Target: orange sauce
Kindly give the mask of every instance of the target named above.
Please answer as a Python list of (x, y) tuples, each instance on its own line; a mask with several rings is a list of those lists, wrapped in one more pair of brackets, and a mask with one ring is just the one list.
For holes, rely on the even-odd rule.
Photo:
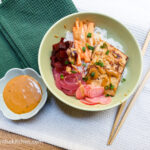
[(119, 77), (119, 76), (118, 72), (111, 70), (106, 70), (106, 71), (109, 76), (113, 76), (117, 78)]
[(17, 114), (20, 114), (27, 113), (33, 110), (39, 103), (42, 97), (42, 90), (40, 84), (33, 78), (27, 75), (20, 75), (10, 80), (5, 87), (3, 92), (3, 96), (5, 103), (10, 110)]

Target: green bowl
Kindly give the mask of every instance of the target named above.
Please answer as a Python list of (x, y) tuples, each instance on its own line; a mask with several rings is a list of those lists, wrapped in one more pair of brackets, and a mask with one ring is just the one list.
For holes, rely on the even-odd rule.
[[(53, 95), (54, 95), (61, 101), (68, 105), (78, 109), (89, 111), (99, 111), (109, 109), (118, 105), (122, 103), (128, 99), (135, 90), (136, 89), (140, 79), (142, 70), (142, 58), (140, 50), (138, 44), (133, 36), (126, 27), (119, 22), (112, 18), (103, 14), (95, 13), (83, 12), (85, 13), (75, 13), (65, 17), (55, 23), (46, 33), (42, 40), (39, 50), (38, 59), (39, 69), (42, 77), (46, 85)], [(110, 104), (106, 105), (99, 105), (101, 104), (91, 106), (83, 104), (78, 100), (74, 97), (68, 96), (66, 95), (56, 87), (52, 72), (52, 69), (50, 63), (50, 58), (52, 50), (52, 45), (58, 42), (59, 42), (60, 38), (65, 36), (66, 31), (69, 30), (71, 31), (74, 24), (76, 18), (82, 19), (87, 19), (91, 21), (95, 22), (96, 26), (106, 29), (108, 32), (108, 38), (114, 38), (114, 39), (122, 44), (124, 49), (125, 53), (129, 58), (126, 68), (127, 68), (127, 71), (126, 82), (120, 85), (115, 96), (115, 97), (112, 98), (112, 102)], [(59, 36), (59, 38), (56, 38), (55, 35)], [(64, 25), (66, 25), (66, 29), (65, 30)]]

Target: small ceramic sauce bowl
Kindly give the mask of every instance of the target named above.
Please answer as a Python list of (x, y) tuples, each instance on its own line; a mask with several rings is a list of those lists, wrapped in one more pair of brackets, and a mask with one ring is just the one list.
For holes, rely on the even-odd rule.
[[(47, 89), (40, 75), (34, 70), (30, 68), (23, 69), (13, 68), (14, 69), (10, 69), (0, 81), (0, 109), (5, 117), (12, 120), (15, 120), (28, 119), (32, 117), (37, 114), (44, 105), (46, 103), (47, 97)], [(17, 114), (13, 112), (7, 107), (3, 98), (3, 91), (7, 83), (13, 78), (17, 76), (19, 76), (20, 75), (28, 75), (32, 77), (38, 81), (41, 87), (43, 94), (42, 93), (42, 98), (39, 104), (31, 111), (27, 113), (21, 114)]]

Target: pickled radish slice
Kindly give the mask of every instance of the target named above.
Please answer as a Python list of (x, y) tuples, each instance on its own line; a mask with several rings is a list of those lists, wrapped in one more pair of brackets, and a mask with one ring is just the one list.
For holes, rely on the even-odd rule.
[(90, 105), (95, 105), (100, 103), (92, 103), (94, 102), (91, 103), (87, 101), (82, 99), (82, 100), (79, 101), (83, 103), (83, 104)]
[(98, 97), (104, 94), (104, 87), (92, 87), (92, 89), (91, 87), (87, 93), (87, 97), (91, 98)]
[(112, 98), (111, 97), (99, 96), (101, 97), (90, 98), (86, 97), (85, 100), (90, 103), (98, 103), (104, 105), (109, 104), (111, 102)]
[(77, 89), (76, 94), (76, 98), (79, 99), (83, 99), (85, 96), (85, 89), (83, 85), (82, 85)]
[(83, 85), (85, 86), (82, 85), (77, 89), (76, 94), (76, 98), (78, 99), (82, 99), (86, 97), (92, 98), (102, 96), (104, 92), (104, 88), (102, 87), (96, 87), (88, 85)]

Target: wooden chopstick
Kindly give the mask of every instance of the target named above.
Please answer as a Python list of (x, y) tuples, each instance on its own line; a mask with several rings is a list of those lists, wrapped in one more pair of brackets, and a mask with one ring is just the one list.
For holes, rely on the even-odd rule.
[[(118, 124), (122, 113), (126, 104), (126, 101), (122, 103), (117, 113), (116, 118), (115, 120), (110, 134), (107, 145), (110, 145), (112, 137), (113, 137), (115, 130)], [(148, 33), (145, 41), (142, 49), (142, 56), (144, 56), (147, 48), (150, 41), (150, 30), (149, 33)]]
[(145, 76), (144, 79), (139, 87), (137, 91), (130, 102), (121, 120), (116, 130), (116, 131), (113, 136), (110, 142), (111, 145), (114, 140), (119, 131), (126, 119), (128, 114), (136, 100), (144, 86), (146, 82), (149, 78), (150, 76), (150, 68), (149, 70)]
[(142, 56), (144, 56), (147, 48), (150, 41), (150, 30), (149, 33), (148, 33), (145, 41), (142, 49)]
[(111, 140), (114, 134), (116, 128), (120, 119), (122, 113), (126, 104), (126, 100), (125, 102), (123, 102), (120, 106), (116, 116), (116, 119), (115, 120), (110, 134), (107, 145), (110, 145)]

